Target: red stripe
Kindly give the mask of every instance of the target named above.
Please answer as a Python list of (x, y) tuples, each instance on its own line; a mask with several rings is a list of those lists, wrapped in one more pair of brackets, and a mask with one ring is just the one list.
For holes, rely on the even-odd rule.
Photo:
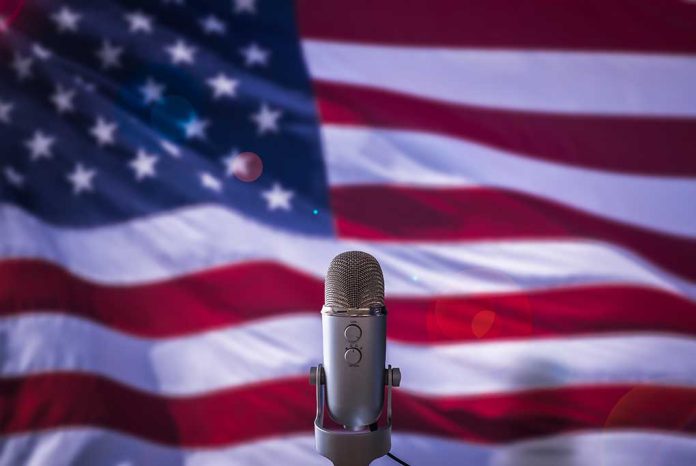
[[(190, 447), (210, 447), (246, 442), (270, 436), (310, 431), (315, 411), (313, 389), (305, 377), (219, 391), (202, 396), (168, 398), (140, 392), (104, 378), (82, 374), (51, 374), (19, 379), (0, 380), (0, 433), (9, 434), (59, 427), (96, 426), (115, 430), (163, 444)], [(581, 387), (523, 392), (514, 394), (437, 398), (416, 396), (400, 389), (395, 390), (394, 407), (395, 428), (402, 432), (417, 432), (465, 440), (497, 443), (581, 430), (611, 428), (634, 428), (695, 432), (696, 390), (687, 388), (610, 386), (606, 387)]]
[(320, 2), (312, 0), (297, 0), (300, 34), (305, 38), (358, 42), (426, 46), (488, 47), (633, 51), (652, 52), (696, 52), (696, 8), (684, 0), (669, 0), (657, 2), (653, 0), (525, 0), (491, 0), (483, 1), (439, 0), (426, 2), (419, 0), (340, 0)]
[[(61, 312), (88, 319), (117, 330), (145, 337), (174, 337), (290, 313), (318, 312), (323, 301), (323, 286), (320, 281), (275, 264), (261, 263), (230, 266), (159, 283), (125, 287), (99, 285), (82, 280), (51, 264), (28, 260), (0, 261), (0, 317), (39, 312)], [(599, 285), (542, 291), (487, 295), (413, 298), (388, 296), (387, 303), (390, 310), (388, 334), (391, 339), (418, 343), (455, 342), (471, 340), (540, 337), (623, 331), (657, 331), (696, 334), (696, 304), (676, 295), (653, 289), (625, 286)]]
[(696, 174), (696, 119), (568, 115), (487, 109), (459, 104), (450, 104), (381, 90), (317, 81), (313, 84), (317, 95), (321, 118), (324, 123), (355, 125), (429, 132), (455, 137), (490, 146), (519, 155), (563, 164), (621, 172), (684, 176)]
[(615, 243), (634, 251), (663, 268), (690, 279), (696, 279), (696, 240), (687, 239), (649, 231), (603, 219), (548, 200), (502, 190), (479, 188), (460, 188), (434, 189), (391, 186), (344, 186), (331, 189), (331, 200), (339, 236), (343, 238), (358, 238), (362, 240), (417, 241), (424, 240), (447, 241), (506, 240), (529, 240), (585, 238)]
[(666, 332), (696, 335), (696, 304), (685, 300), (675, 295), (648, 289), (617, 286), (593, 286), (503, 295), (482, 295), (465, 298), (457, 297), (434, 299), (389, 299), (389, 337), (405, 341), (429, 343), (452, 342), (481, 339), (485, 340), (573, 335), (607, 332)]
[(86, 281), (55, 265), (43, 261), (27, 260), (0, 260), (0, 316), (28, 312), (61, 311), (92, 320), (114, 329), (147, 337), (164, 337), (182, 335), (215, 328), (240, 324), (257, 319), (294, 312), (320, 311), (323, 301), (323, 282), (277, 263), (267, 262), (253, 262), (212, 269), (160, 282), (128, 286), (107, 286)]

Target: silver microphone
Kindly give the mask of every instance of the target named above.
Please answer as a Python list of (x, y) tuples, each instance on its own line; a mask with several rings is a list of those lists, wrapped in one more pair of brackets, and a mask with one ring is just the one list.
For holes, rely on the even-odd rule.
[[(400, 385), (400, 370), (385, 366), (387, 313), (384, 303), (384, 281), (381, 267), (375, 258), (365, 252), (349, 251), (337, 255), (330, 264), (325, 280), (325, 303), (322, 309), (323, 363), (310, 369), (310, 381), (316, 388), (317, 410), (315, 420), (315, 439), (317, 451), (338, 466), (366, 466), (374, 459), (387, 454), (391, 447), (392, 412), (391, 407), (392, 388)], [(343, 427), (334, 430), (324, 425), (324, 413)], [(386, 405), (386, 423), (378, 423)]]
[(381, 413), (384, 399), (384, 378), (386, 343), (386, 309), (384, 305), (384, 280), (380, 265), (372, 255), (358, 251), (349, 251), (337, 255), (330, 264), (325, 280), (325, 304), (322, 310), (323, 358), (327, 390), (327, 409), (332, 419), (350, 429), (358, 429), (376, 422)]

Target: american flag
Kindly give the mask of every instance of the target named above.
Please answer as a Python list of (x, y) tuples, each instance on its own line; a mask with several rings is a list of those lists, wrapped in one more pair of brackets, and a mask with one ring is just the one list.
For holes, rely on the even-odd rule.
[(320, 307), (323, 301), (323, 274), (335, 253), (357, 249), (372, 253), (382, 263), (387, 287), (389, 362), (403, 370), (402, 387), (395, 393), (393, 452), (413, 465), (570, 466), (688, 466), (696, 462), (696, 2), (679, 0), (378, 0), (91, 1), (3, 0), (0, 9), (0, 466), (108, 465), (112, 466), (327, 465), (313, 448), (314, 400), (307, 369), (321, 361)]

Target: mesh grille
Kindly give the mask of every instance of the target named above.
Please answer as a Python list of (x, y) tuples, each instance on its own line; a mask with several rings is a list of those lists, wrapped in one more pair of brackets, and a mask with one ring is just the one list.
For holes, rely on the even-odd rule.
[(376, 305), (384, 305), (384, 282), (381, 267), (375, 258), (369, 254), (359, 251), (348, 251), (338, 255), (332, 260), (327, 273), (325, 283), (325, 304), (328, 306), (346, 308), (366, 308)]

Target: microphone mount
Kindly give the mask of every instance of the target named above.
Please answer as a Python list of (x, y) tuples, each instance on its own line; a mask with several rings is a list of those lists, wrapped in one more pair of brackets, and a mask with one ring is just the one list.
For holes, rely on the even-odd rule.
[(323, 422), (325, 410), (326, 390), (326, 380), (323, 368), (321, 364), (310, 369), (310, 384), (316, 386), (316, 415), (314, 423), (316, 448), (319, 453), (333, 462), (334, 466), (368, 466), (373, 460), (389, 453), (391, 446), (392, 412), (392, 388), (400, 386), (401, 376), (400, 369), (389, 366), (384, 371), (384, 378), (387, 391), (387, 422), (385, 426), (372, 430), (353, 431), (349, 430), (332, 430), (325, 427)]

